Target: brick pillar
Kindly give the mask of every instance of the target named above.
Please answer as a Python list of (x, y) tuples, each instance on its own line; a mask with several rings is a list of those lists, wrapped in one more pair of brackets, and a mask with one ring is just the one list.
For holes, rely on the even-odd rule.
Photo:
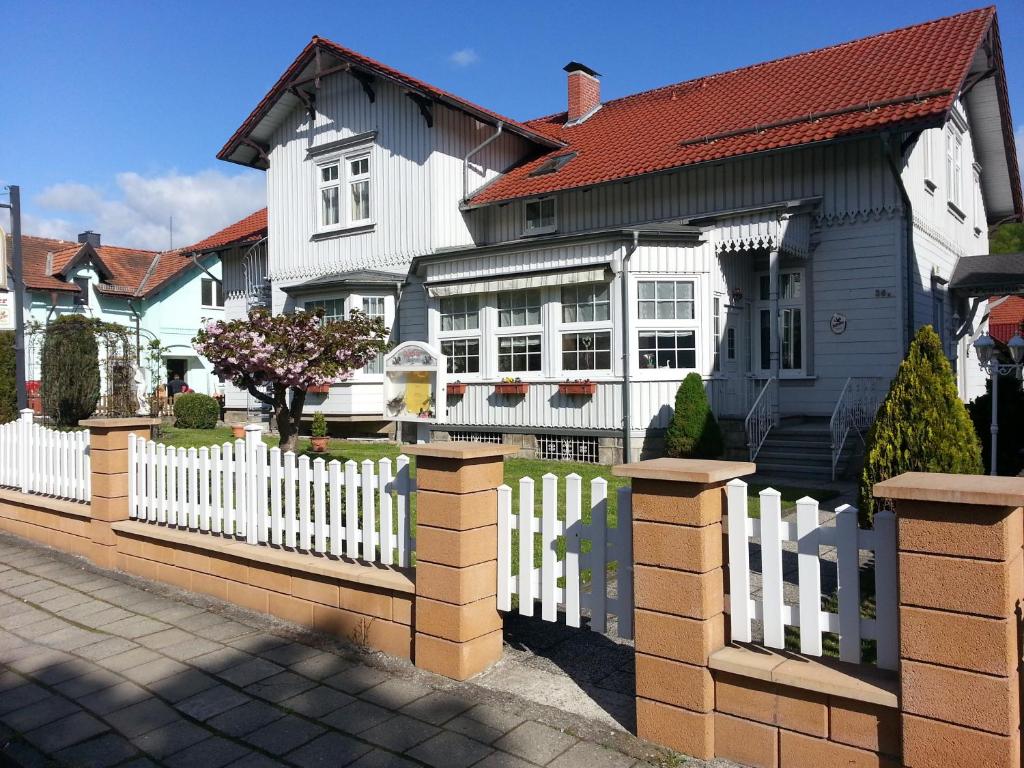
[(1020, 729), (1020, 660), (1019, 619), (1024, 588), (1024, 513), (1024, 478), (908, 473), (874, 486), (875, 497), (895, 500), (899, 559), (900, 701), (904, 766), (917, 768), (976, 765), (991, 768), (1018, 768), (1021, 764)]
[(755, 472), (755, 465), (745, 462), (658, 459), (613, 467), (614, 475), (632, 478), (636, 672), (637, 735), (701, 759), (714, 758), (714, 684), (708, 664), (709, 655), (725, 645), (722, 517), (725, 511), (725, 482)]
[(415, 665), (457, 680), (466, 680), (500, 659), (502, 652), (502, 619), (496, 607), (497, 575), (497, 487), (503, 483), (503, 457), (518, 452), (516, 447), (476, 443), (443, 443), (408, 446), (404, 452), (416, 456), (417, 520), (416, 544)]
[(149, 438), (151, 426), (161, 423), (157, 418), (128, 418), (95, 418), (79, 421), (80, 425), (90, 430), (91, 512), (90, 534), (93, 541), (89, 558), (97, 565), (104, 568), (115, 568), (116, 538), (109, 524), (129, 518), (128, 489), (128, 434), (133, 433), (140, 437)]

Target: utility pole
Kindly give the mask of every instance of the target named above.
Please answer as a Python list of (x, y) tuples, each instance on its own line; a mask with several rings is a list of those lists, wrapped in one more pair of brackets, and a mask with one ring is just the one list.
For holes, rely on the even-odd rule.
[(17, 405), (19, 410), (27, 408), (26, 380), (25, 335), (23, 305), (22, 242), (20, 192), (20, 186), (10, 185), (8, 189), (10, 202), (6, 204), (0, 203), (0, 207), (7, 208), (11, 211), (12, 249), (10, 266), (11, 283), (8, 287), (13, 299), (13, 312), (15, 320), (15, 362)]

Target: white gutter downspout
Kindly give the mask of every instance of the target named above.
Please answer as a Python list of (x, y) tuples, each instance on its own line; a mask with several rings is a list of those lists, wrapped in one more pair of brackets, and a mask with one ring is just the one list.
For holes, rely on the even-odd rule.
[(503, 121), (498, 121), (495, 133), (490, 136), (464, 156), (463, 165), (463, 202), (467, 201), (469, 197), (469, 181), (468, 174), (469, 162), (472, 157), (477, 154), (502, 135), (504, 125)]
[(622, 267), (620, 271), (621, 287), (621, 297), (623, 361), (623, 388), (622, 397), (623, 419), (623, 463), (631, 463), (631, 403), (630, 390), (631, 386), (630, 325), (629, 291), (629, 261), (638, 247), (639, 231), (634, 230), (632, 242), (622, 260)]

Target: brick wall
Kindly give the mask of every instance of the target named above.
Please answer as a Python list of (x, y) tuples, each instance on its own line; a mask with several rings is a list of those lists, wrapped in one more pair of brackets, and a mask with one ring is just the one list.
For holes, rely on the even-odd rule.
[(37, 496), (7, 489), (0, 489), (0, 529), (19, 536), (65, 551), (87, 556), (91, 553), (93, 544), (90, 530), (91, 518), (90, 505)]

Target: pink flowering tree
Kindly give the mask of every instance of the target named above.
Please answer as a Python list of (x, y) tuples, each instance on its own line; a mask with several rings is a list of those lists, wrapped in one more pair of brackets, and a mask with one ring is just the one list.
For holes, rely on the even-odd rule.
[(264, 309), (254, 309), (247, 319), (211, 322), (193, 338), (193, 347), (213, 364), (214, 372), (273, 408), (282, 450), (295, 450), (307, 388), (344, 381), (385, 350), (388, 332), (382, 321), (354, 311), (348, 319), (328, 323), (322, 320), (322, 312), (302, 312), (274, 315)]

